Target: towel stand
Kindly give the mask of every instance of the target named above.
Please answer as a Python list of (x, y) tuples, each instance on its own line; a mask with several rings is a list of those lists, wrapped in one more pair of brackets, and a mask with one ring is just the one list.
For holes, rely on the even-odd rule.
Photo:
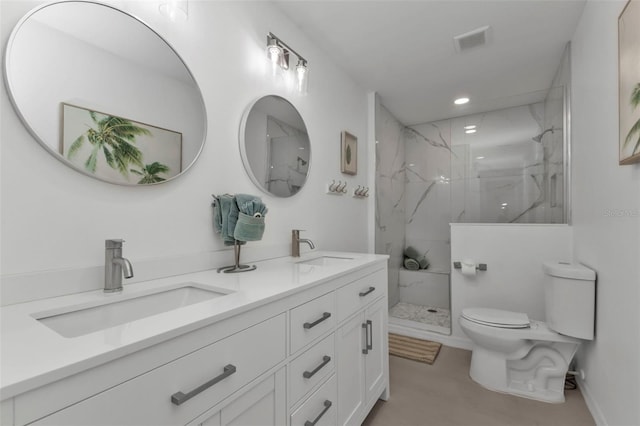
[(248, 265), (240, 264), (240, 258), (241, 246), (236, 239), (234, 246), (234, 252), (235, 264), (218, 268), (217, 271), (218, 273), (222, 272), (227, 273), (233, 273), (246, 272), (251, 271), (257, 269), (257, 265)]

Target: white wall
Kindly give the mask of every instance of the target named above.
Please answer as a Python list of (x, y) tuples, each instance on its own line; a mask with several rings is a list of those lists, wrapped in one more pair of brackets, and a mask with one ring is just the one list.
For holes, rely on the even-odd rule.
[(540, 224), (451, 224), (451, 253), (452, 261), (473, 260), (477, 263), (487, 263), (487, 271), (478, 271), (475, 276), (463, 276), (459, 270), (452, 268), (451, 277), (452, 321), (452, 334), (454, 338), (467, 339), (459, 325), (458, 319), (464, 307), (482, 307), (500, 309), (526, 313), (530, 318), (545, 321), (542, 262), (549, 260), (567, 261), (571, 259), (571, 248), (572, 228), (566, 225)]
[[(169, 183), (144, 188), (116, 186), (86, 177), (53, 159), (29, 134), (10, 105), (4, 84), (1, 99), (1, 253), (0, 264), (3, 275), (98, 266), (104, 263), (104, 239), (121, 237), (126, 240), (125, 255), (134, 263), (146, 259), (175, 257), (224, 249), (221, 240), (213, 231), (211, 216), (211, 195), (228, 192), (260, 194), (244, 171), (238, 147), (238, 129), (242, 114), (249, 103), (260, 96), (272, 93), (288, 98), (299, 110), (307, 125), (312, 147), (310, 176), (305, 187), (294, 197), (281, 200), (261, 193), (269, 209), (263, 240), (247, 246), (280, 247), (286, 255), (292, 227), (306, 229), (305, 235), (323, 249), (366, 251), (368, 247), (368, 217), (370, 213), (365, 200), (325, 195), (324, 186), (333, 179), (348, 180), (350, 189), (359, 184), (368, 186), (367, 112), (367, 93), (344, 73), (291, 22), (274, 6), (266, 2), (189, 1), (189, 21), (173, 24), (157, 13), (157, 2), (109, 2), (139, 17), (167, 39), (187, 63), (202, 89), (208, 116), (208, 136), (200, 159), (187, 174)], [(273, 32), (305, 56), (311, 69), (307, 96), (296, 95), (282, 80), (273, 81), (265, 55), (266, 33)], [(358, 175), (353, 177), (340, 174), (340, 133), (344, 129), (359, 137)], [(1, 1), (1, 44), (5, 45), (12, 27), (27, 12), (42, 2), (24, 1)]]
[(617, 19), (626, 1), (588, 1), (572, 41), (572, 186), (575, 259), (597, 270), (596, 340), (583, 346), (578, 355), (578, 366), (585, 370), (586, 376), (582, 390), (598, 424), (621, 425), (640, 425), (640, 300), (640, 165), (618, 166)]

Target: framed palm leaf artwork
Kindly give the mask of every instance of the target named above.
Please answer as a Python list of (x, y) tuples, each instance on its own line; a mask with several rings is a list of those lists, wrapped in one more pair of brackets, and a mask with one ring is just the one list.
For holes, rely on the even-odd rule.
[(357, 138), (353, 135), (348, 132), (344, 131), (341, 134), (341, 172), (346, 174), (357, 175)]
[(618, 19), (619, 79), (619, 164), (624, 165), (640, 162), (640, 24), (640, 1), (629, 0)]
[(96, 177), (116, 183), (133, 184), (151, 184), (161, 182), (179, 174), (182, 170), (182, 133), (176, 132), (125, 118), (73, 105), (62, 103), (62, 133), (60, 150), (63, 156), (79, 169)]

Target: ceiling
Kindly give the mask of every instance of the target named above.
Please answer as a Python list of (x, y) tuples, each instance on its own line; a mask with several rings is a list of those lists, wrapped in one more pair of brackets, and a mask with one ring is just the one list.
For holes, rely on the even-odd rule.
[[(331, 56), (364, 88), (379, 94), (385, 107), (405, 125), (411, 125), (542, 101), (552, 82), (566, 44), (572, 38), (586, 0), (506, 0), (496, 1), (474, 0), (385, 0), (341, 0), (274, 0), (280, 9), (294, 21), (306, 35)], [(455, 48), (453, 37), (487, 25), (491, 27), (487, 44), (458, 53)], [(464, 106), (454, 106), (453, 99), (465, 95), (472, 100)], [(313, 74), (313, 64), (311, 59), (308, 66)], [(310, 78), (322, 78), (312, 74)]]

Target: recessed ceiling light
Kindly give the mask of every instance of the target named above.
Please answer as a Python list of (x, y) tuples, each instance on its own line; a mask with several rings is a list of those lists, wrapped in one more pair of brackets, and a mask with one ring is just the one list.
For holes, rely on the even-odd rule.
[(468, 130), (475, 129), (476, 127), (476, 125), (468, 125), (463, 127), (465, 128), (463, 129)]
[(472, 134), (477, 132), (477, 130), (475, 129), (468, 129), (470, 130), (465, 130), (465, 133), (468, 134)]
[(476, 157), (476, 159), (480, 160), (486, 158), (483, 156), (480, 156)]
[(505, 202), (505, 203), (500, 204), (505, 207), (509, 204)]
[(462, 105), (467, 103), (471, 100), (470, 99), (466, 97), (462, 97), (454, 100), (454, 104), (458, 105)]

